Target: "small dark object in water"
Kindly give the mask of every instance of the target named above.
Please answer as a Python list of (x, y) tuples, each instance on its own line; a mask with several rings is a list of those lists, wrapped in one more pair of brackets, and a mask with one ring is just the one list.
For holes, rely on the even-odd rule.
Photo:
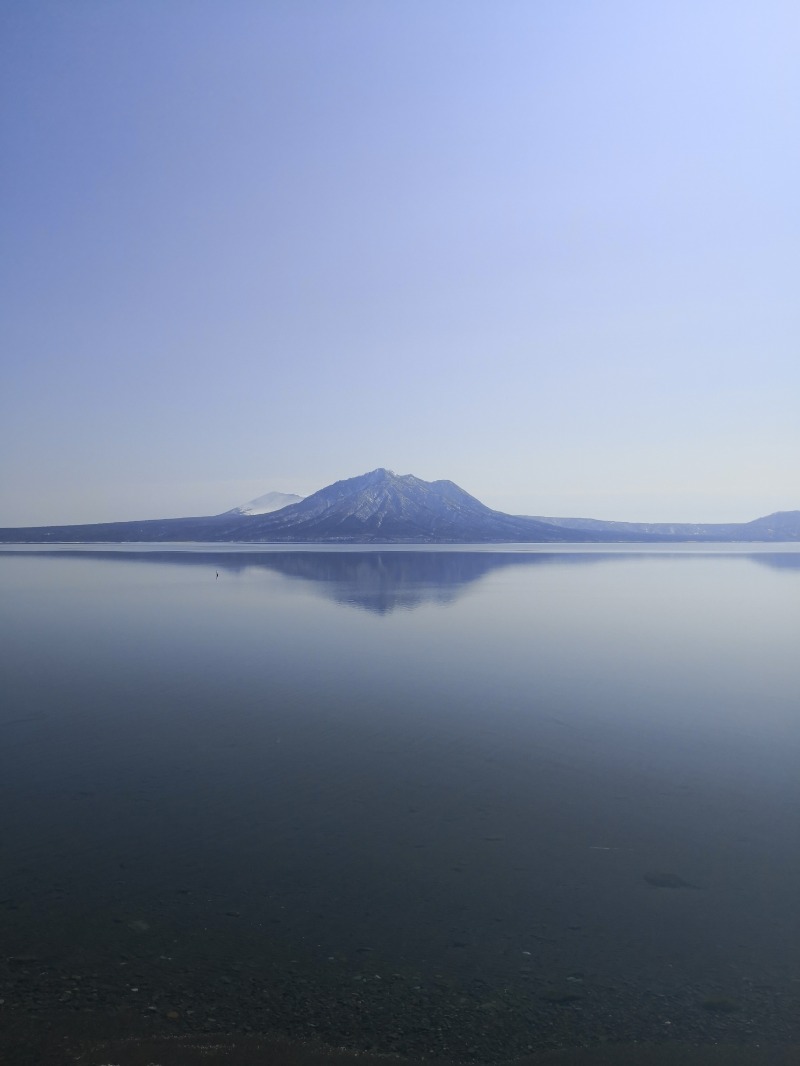
[(652, 872), (644, 874), (644, 879), (647, 883), (659, 888), (682, 889), (700, 890), (700, 886), (686, 881), (677, 875), (661, 872)]
[(705, 1010), (718, 1013), (733, 1013), (739, 1010), (739, 1006), (735, 1001), (722, 997), (717, 998), (709, 998), (702, 1001), (700, 1005)]

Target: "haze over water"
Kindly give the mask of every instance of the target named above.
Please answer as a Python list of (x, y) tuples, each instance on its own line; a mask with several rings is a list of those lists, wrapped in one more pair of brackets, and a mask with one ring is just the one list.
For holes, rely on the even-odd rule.
[[(797, 902), (800, 889), (800, 551), (362, 550), (0, 553), (0, 648), (5, 696), (0, 716), (0, 832), (5, 843), (0, 924), (5, 956), (37, 956), (46, 972), (92, 971), (105, 981), (109, 999), (145, 1009), (156, 995), (178, 1001), (191, 986), (196, 1022), (225, 1013), (225, 989), (239, 990), (278, 962), (298, 968), (311, 983), (392, 980), (423, 988), (434, 980), (481, 1003), (528, 1002), (528, 1014), (500, 1013), (510, 1049), (554, 1042), (552, 1017), (579, 1038), (795, 1039)], [(725, 999), (731, 1012), (714, 1013), (703, 1001)], [(37, 1010), (47, 1014), (51, 992), (41, 986)], [(138, 1006), (126, 968), (146, 991)], [(201, 977), (212, 1000), (191, 984)]]

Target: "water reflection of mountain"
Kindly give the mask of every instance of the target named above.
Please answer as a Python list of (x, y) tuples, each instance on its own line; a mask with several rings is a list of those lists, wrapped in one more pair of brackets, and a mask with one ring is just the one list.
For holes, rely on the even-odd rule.
[[(572, 566), (618, 561), (631, 558), (677, 560), (674, 553), (616, 552), (435, 551), (416, 550), (368, 551), (307, 550), (301, 551), (169, 551), (87, 550), (64, 549), (13, 553), (17, 554), (59, 556), (126, 563), (201, 567), (224, 575), (266, 570), (304, 583), (313, 593), (342, 605), (384, 614), (397, 609), (414, 609), (426, 605), (447, 606), (468, 592), (474, 584), (494, 571), (536, 567)], [(717, 556), (706, 552), (679, 556), (687, 562), (699, 557), (748, 560), (772, 568), (800, 570), (800, 552), (724, 553)]]
[(425, 605), (446, 606), (454, 602), (476, 582), (491, 572), (501, 568), (524, 567), (593, 561), (594, 556), (581, 554), (568, 555), (473, 552), (327, 552), (281, 553), (259, 560), (260, 565), (291, 578), (302, 579), (313, 584), (316, 592), (341, 604), (385, 614), (397, 609), (412, 609)]
[(314, 593), (339, 604), (383, 614), (399, 609), (412, 609), (426, 605), (446, 606), (454, 602), (479, 580), (498, 569), (575, 565), (603, 561), (603, 554), (576, 553), (433, 551), (279, 551), (275, 552), (78, 550), (64, 549), (13, 553), (123, 563), (200, 567), (224, 575), (267, 570), (304, 583)]
[[(573, 566), (618, 561), (628, 558), (674, 560), (674, 555), (635, 553), (570, 552), (566, 553), (536, 552), (377, 552), (323, 552), (279, 553), (260, 559), (258, 565), (292, 578), (302, 579), (314, 585), (316, 592), (341, 604), (384, 614), (396, 609), (411, 609), (425, 605), (447, 606), (469, 591), (470, 586), (494, 571), (535, 567)], [(800, 553), (773, 554), (767, 553), (756, 555), (725, 555), (721, 558), (742, 558), (771, 567), (800, 569)], [(684, 560), (689, 561), (699, 556), (685, 555)], [(246, 559), (245, 568), (253, 563)]]

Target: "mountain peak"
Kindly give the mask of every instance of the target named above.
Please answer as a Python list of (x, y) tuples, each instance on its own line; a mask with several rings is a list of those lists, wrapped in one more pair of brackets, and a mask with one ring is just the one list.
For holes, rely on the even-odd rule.
[(400, 480), (411, 475), (397, 475), (394, 471), (387, 468), (379, 467), (364, 474), (348, 480), (353, 481), (365, 479), (375, 483)]

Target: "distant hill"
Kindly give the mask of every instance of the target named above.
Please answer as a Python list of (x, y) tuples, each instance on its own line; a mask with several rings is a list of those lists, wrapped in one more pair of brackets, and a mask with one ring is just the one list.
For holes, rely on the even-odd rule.
[(747, 523), (696, 524), (686, 523), (635, 523), (576, 518), (540, 517), (540, 521), (566, 529), (592, 534), (596, 533), (616, 535), (624, 538), (639, 537), (682, 540), (747, 541), (791, 541), (800, 539), (800, 511), (775, 512)]
[(695, 525), (618, 523), (594, 520), (515, 516), (492, 510), (449, 480), (426, 482), (412, 475), (399, 475), (381, 468), (359, 476), (336, 482), (303, 499), (270, 511), (246, 513), (241, 507), (217, 516), (79, 525), (0, 529), (0, 543), (149, 542), (328, 543), (469, 543), (552, 542), (775, 541), (800, 540), (800, 511), (782, 512), (742, 524)]

